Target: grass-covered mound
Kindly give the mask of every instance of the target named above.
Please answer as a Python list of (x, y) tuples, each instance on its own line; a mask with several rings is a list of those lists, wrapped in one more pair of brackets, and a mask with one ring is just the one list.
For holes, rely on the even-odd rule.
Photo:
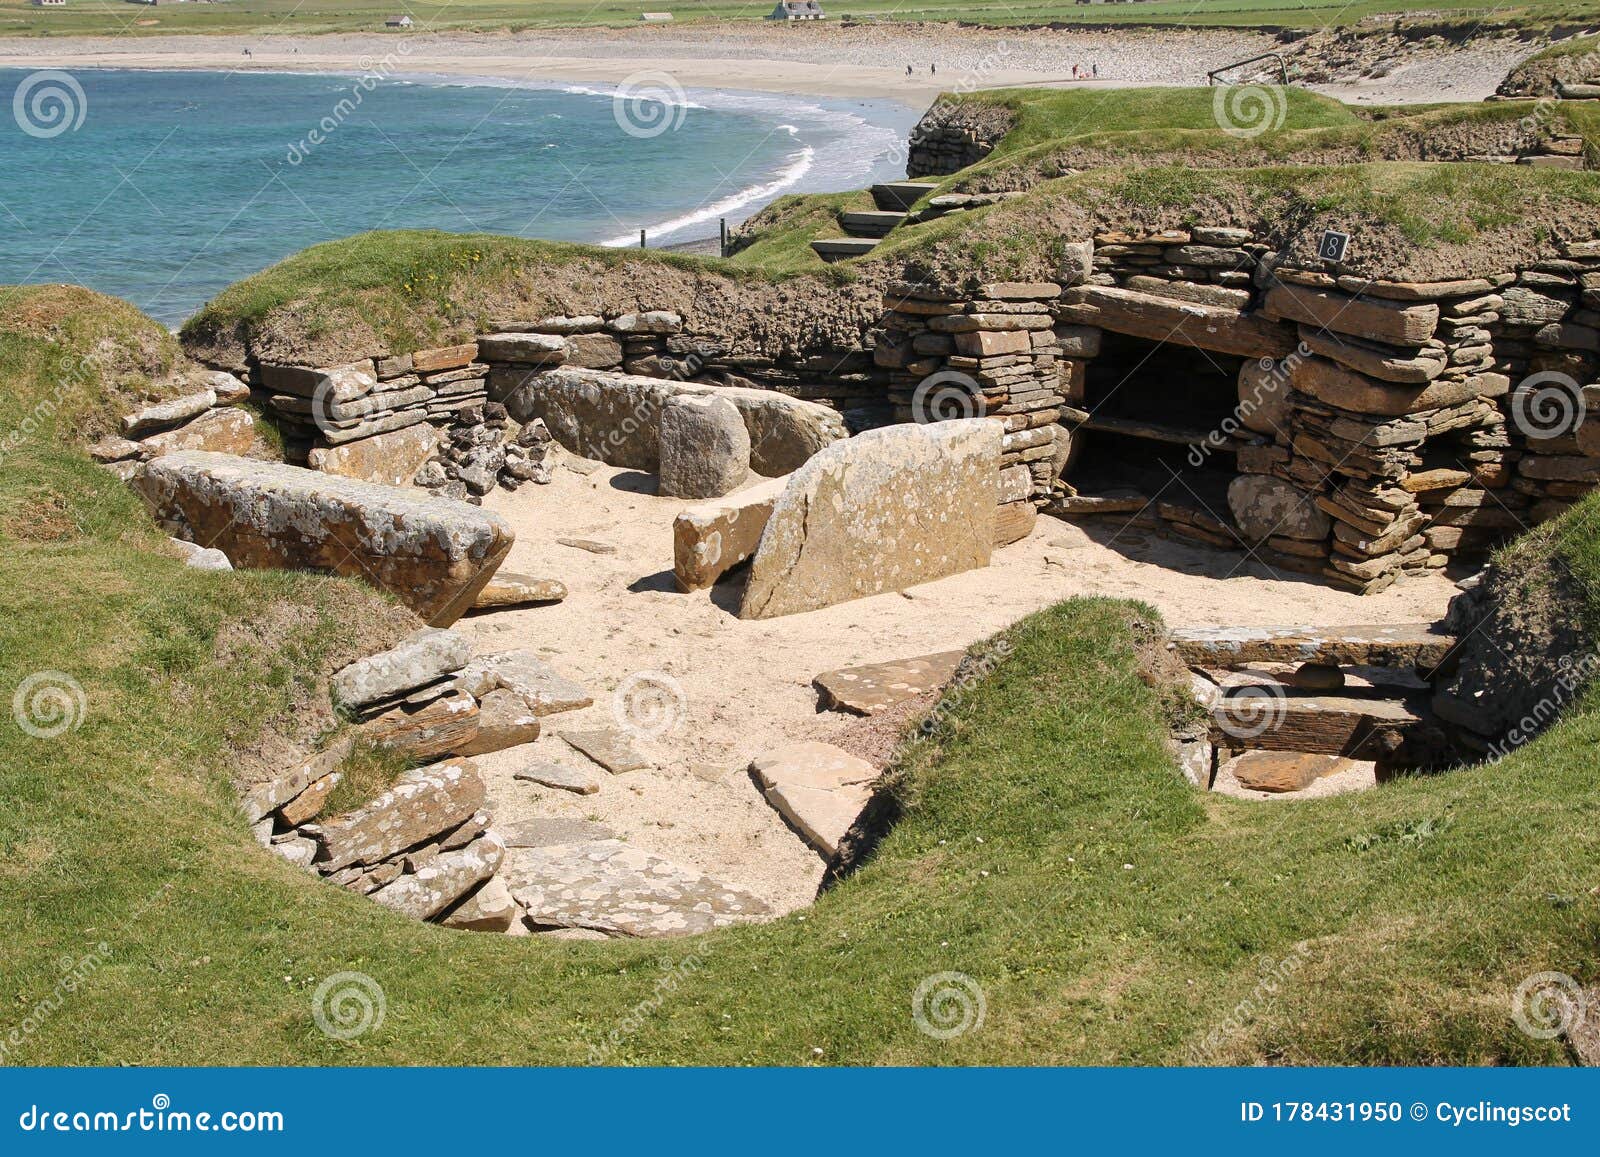
[(1025, 189), (1070, 172), (1135, 165), (1234, 168), (1261, 166), (1358, 164), (1375, 161), (1456, 161), (1470, 156), (1515, 155), (1552, 136), (1587, 136), (1592, 164), (1600, 165), (1600, 126), (1584, 105), (1574, 102), (1535, 111), (1521, 102), (1365, 108), (1359, 110), (1296, 88), (1239, 88), (1132, 90), (1135, 116), (1124, 115), (1118, 101), (1094, 92), (1040, 93), (1023, 90), (956, 98), (955, 110), (980, 97), (979, 104), (1014, 108), (1017, 123), (987, 158), (963, 170), (940, 191), (993, 192)]
[(1178, 227), (1198, 223), (1249, 227), (1273, 239), (1290, 258), (1311, 261), (1322, 229), (1341, 229), (1355, 239), (1347, 264), (1354, 274), (1422, 280), (1503, 272), (1552, 254), (1554, 239), (1591, 238), (1600, 219), (1600, 173), (1475, 164), (1378, 163), (1245, 169), (1115, 167), (1041, 183), (1020, 198), (895, 231), (868, 256), (825, 267), (808, 250), (812, 236), (837, 234), (838, 213), (865, 204), (864, 195), (843, 194), (779, 201), (750, 232), (750, 246), (729, 261), (672, 254), (427, 231), (369, 233), (313, 247), (226, 289), (183, 327), (183, 344), (198, 357), (214, 364), (243, 366), (247, 358), (330, 365), (381, 349), (402, 352), (526, 324), (543, 316), (649, 308), (677, 309), (702, 329), (751, 348), (803, 347), (831, 327), (842, 341), (877, 319), (883, 287), (895, 279), (1044, 280), (1055, 275), (1063, 242), (1088, 238), (1098, 230)]
[(1326, 228), (1348, 232), (1353, 239), (1344, 267), (1353, 274), (1380, 278), (1428, 280), (1506, 272), (1554, 253), (1555, 240), (1588, 239), (1600, 232), (1600, 174), (1485, 164), (1378, 163), (1361, 165), (1242, 169), (1138, 168), (1095, 171), (1042, 183), (1022, 197), (893, 232), (875, 252), (851, 265), (887, 264), (911, 277), (947, 278), (945, 271), (957, 271), (969, 281), (1047, 279), (1058, 266), (1061, 244), (1105, 230), (1151, 231), (1201, 224), (1245, 227), (1271, 240), (1288, 261), (1315, 264), (1317, 239)]
[(1556, 83), (1584, 83), (1600, 75), (1600, 35), (1580, 35), (1556, 42), (1529, 57), (1511, 70), (1496, 92), (1503, 96), (1544, 97), (1555, 95)]
[[(380, 350), (406, 352), (525, 325), (545, 316), (615, 313), (630, 309), (672, 309), (720, 323), (730, 337), (764, 335), (771, 345), (781, 344), (781, 328), (815, 326), (830, 304), (844, 310), (876, 304), (877, 296), (865, 288), (843, 303), (827, 301), (832, 288), (861, 280), (857, 273), (821, 266), (800, 270), (764, 268), (759, 254), (743, 254), (737, 263), (670, 252), (557, 243), (502, 236), (414, 230), (365, 233), (311, 247), (225, 289), (182, 327), (183, 345), (205, 362), (243, 367), (246, 357), (319, 365), (333, 364)], [(783, 293), (789, 307), (777, 308), (772, 286), (796, 273), (807, 275)]]
[[(1554, 969), (1594, 982), (1600, 852), (1599, 704), (1591, 696), (1543, 738), (1497, 765), (1397, 783), (1366, 795), (1264, 806), (1197, 794), (1180, 779), (1163, 746), (1170, 692), (1146, 682), (1160, 627), (1150, 609), (1105, 599), (1073, 600), (1015, 625), (993, 673), (951, 698), (931, 739), (911, 746), (892, 773), (903, 816), (865, 867), (801, 915), (687, 941), (581, 943), (496, 937), (416, 924), (318, 880), (255, 847), (234, 804), (231, 775), (314, 692), (319, 676), (395, 627), (394, 609), (352, 582), (302, 575), (193, 573), (168, 558), (135, 501), (53, 431), (37, 434), (0, 466), (0, 576), (11, 602), (0, 624), (0, 691), (42, 671), (61, 672), (82, 688), (77, 728), (39, 739), (0, 714), (0, 939), (12, 1037), (0, 1037), (9, 1063), (581, 1063), (598, 1053), (615, 1062), (790, 1063), (1566, 1062), (1563, 1045), (1524, 1037), (1510, 1018), (1510, 994), (1527, 974)], [(84, 351), (0, 307), (0, 421), (28, 412), (61, 355)], [(321, 979), (349, 969), (383, 986), (384, 1023), (353, 1042), (331, 1040), (314, 1026), (311, 997)], [(947, 1042), (923, 1034), (911, 1014), (918, 984), (941, 972), (965, 973), (984, 993), (984, 1024)], [(1600, 545), (1600, 499), (1592, 499), (1522, 548), (1591, 573)], [(94, 334), (101, 298), (51, 332)], [(64, 991), (64, 965), (93, 956), (95, 966)]]

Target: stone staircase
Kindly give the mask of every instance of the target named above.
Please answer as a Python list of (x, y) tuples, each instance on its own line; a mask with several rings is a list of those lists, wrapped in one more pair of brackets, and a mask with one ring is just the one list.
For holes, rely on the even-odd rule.
[(826, 262), (834, 262), (870, 253), (880, 240), (906, 219), (908, 210), (919, 199), (937, 187), (934, 183), (911, 181), (897, 181), (873, 185), (872, 194), (876, 208), (869, 211), (852, 211), (842, 214), (840, 222), (847, 236), (843, 238), (813, 240), (810, 247)]
[(1423, 623), (1320, 630), (1308, 627), (1183, 629), (1172, 632), (1171, 646), (1195, 674), (1197, 694), (1208, 710), (1209, 738), (1223, 760), (1226, 753), (1268, 751), (1375, 761), (1381, 778), (1388, 768), (1433, 766), (1446, 756), (1443, 737), (1430, 709), (1432, 678), (1449, 662), (1456, 640)]

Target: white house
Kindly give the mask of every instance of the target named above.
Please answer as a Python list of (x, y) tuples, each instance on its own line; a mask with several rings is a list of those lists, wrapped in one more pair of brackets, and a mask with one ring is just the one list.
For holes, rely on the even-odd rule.
[(414, 24), (411, 16), (407, 14), (397, 16), (393, 16), (386, 20), (385, 26), (391, 28), (411, 28)]
[(45, 7), (46, 6), (65, 6), (67, 0), (31, 0), (33, 6)]
[(780, 0), (767, 19), (787, 22), (821, 20), (827, 18), (818, 0)]

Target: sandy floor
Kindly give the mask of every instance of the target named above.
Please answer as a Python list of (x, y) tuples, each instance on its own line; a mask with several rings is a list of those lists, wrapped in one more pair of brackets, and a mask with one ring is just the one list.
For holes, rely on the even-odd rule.
[[(532, 32), (516, 34), (370, 34), (239, 36), (59, 37), (0, 41), (0, 67), (121, 68), (374, 72), (382, 76), (428, 74), (533, 81), (624, 83), (644, 72), (667, 72), (686, 88), (710, 88), (901, 100), (922, 109), (940, 92), (1055, 82), (1070, 85), (1073, 65), (1099, 68), (1098, 80), (1081, 83), (1107, 89), (1148, 84), (1206, 84), (1206, 71), (1278, 47), (1275, 38), (1253, 31), (1133, 29), (1121, 30), (982, 30), (943, 25), (777, 27), (754, 21), (731, 24)], [(1352, 100), (1398, 102), (1481, 99), (1491, 93), (1510, 67), (1538, 45), (1483, 38), (1445, 51), (1416, 51), (1384, 79), (1318, 86), (1318, 90)]]
[[(1221, 554), (1131, 532), (1118, 534), (1042, 517), (1032, 536), (997, 553), (993, 566), (912, 589), (772, 621), (736, 619), (736, 590), (680, 594), (673, 588), (671, 521), (684, 502), (655, 496), (653, 477), (601, 467), (586, 476), (561, 468), (550, 486), (495, 493), (486, 504), (511, 520), (519, 537), (506, 568), (564, 581), (572, 592), (563, 604), (475, 616), (463, 621), (485, 652), (530, 646), (595, 694), (594, 707), (547, 718), (545, 734), (534, 746), (480, 758), (499, 819), (510, 822), (542, 814), (598, 819), (639, 845), (751, 890), (782, 911), (810, 902), (824, 865), (762, 800), (743, 769), (760, 752), (795, 739), (836, 739), (860, 720), (817, 710), (811, 678), (830, 669), (964, 647), (1039, 608), (1078, 593), (1141, 598), (1159, 607), (1173, 625), (1305, 623), (1327, 625), (1435, 619), (1455, 589), (1442, 577), (1407, 582), (1369, 599), (1341, 593)], [(657, 768), (613, 776), (602, 771), (600, 793), (582, 797), (513, 780), (514, 772), (531, 761), (552, 759), (576, 767), (593, 767), (556, 736), (562, 728), (612, 725), (619, 719), (648, 727), (670, 720), (671, 729), (638, 746), (657, 760)], [(595, 554), (555, 542), (558, 537), (587, 538), (615, 545), (615, 554)], [(636, 691), (630, 703), (613, 703), (619, 685)]]

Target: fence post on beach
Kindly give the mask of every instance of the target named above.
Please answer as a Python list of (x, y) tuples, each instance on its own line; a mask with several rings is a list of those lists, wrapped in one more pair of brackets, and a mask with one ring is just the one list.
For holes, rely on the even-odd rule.
[(646, 230), (642, 228), (640, 231), (640, 248), (642, 249), (647, 248), (646, 239)]
[(719, 256), (725, 258), (728, 254), (728, 229), (726, 217), (719, 218)]

